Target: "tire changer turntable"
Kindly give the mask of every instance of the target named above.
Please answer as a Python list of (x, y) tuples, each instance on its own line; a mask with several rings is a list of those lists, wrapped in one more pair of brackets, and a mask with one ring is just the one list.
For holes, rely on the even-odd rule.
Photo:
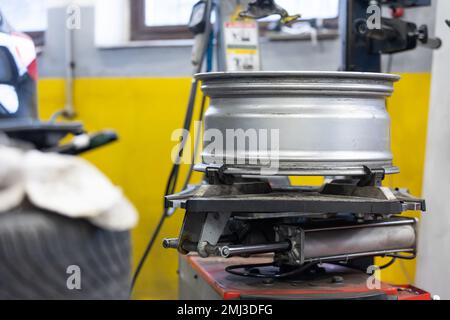
[[(382, 283), (374, 287), (369, 285), (367, 271), (376, 256), (392, 257), (391, 265), (396, 259), (412, 259), (416, 256), (417, 220), (400, 216), (408, 210), (425, 211), (425, 202), (410, 195), (404, 190), (382, 187), (385, 176), (398, 173), (390, 148), (390, 119), (386, 109), (386, 98), (393, 93), (393, 84), (401, 78), (397, 75), (353, 72), (219, 72), (195, 75), (202, 83), (202, 90), (210, 99), (210, 106), (205, 117), (203, 163), (195, 168), (205, 173), (205, 181), (180, 193), (166, 197), (166, 206), (186, 210), (179, 238), (164, 240), (164, 247), (177, 249), (180, 254), (180, 297), (240, 299), (429, 299), (429, 294), (413, 287), (397, 287)], [(290, 185), (288, 176), (323, 176), (325, 183), (319, 187)], [(216, 134), (224, 136), (223, 149), (217, 147)], [(255, 145), (253, 132), (266, 132)], [(245, 132), (245, 142), (229, 132)], [(278, 168), (273, 170), (274, 158)]]

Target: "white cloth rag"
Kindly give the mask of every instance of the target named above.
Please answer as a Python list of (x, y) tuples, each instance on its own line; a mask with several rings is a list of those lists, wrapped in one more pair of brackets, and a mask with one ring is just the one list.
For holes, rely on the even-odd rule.
[(45, 153), (34, 150), (30, 151), (23, 151), (15, 148), (0, 146), (0, 212), (8, 211), (18, 206), (27, 197), (34, 206), (72, 218), (84, 218), (102, 228), (114, 231), (123, 231), (131, 229), (137, 224), (138, 216), (136, 210), (123, 194), (120, 188), (116, 187), (94, 166), (87, 161), (79, 157)]

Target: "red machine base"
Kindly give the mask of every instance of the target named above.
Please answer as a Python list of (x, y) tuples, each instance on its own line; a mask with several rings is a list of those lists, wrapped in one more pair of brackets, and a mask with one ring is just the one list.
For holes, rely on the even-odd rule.
[(180, 256), (180, 299), (221, 299), (225, 300), (236, 299), (260, 299), (265, 300), (269, 299), (288, 300), (333, 300), (356, 299), (395, 300), (431, 300), (431, 294), (411, 286), (398, 286), (381, 283), (377, 289), (369, 289), (367, 285), (368, 275), (359, 271), (334, 265), (324, 265), (326, 273), (306, 279), (292, 279), (278, 280), (244, 277), (230, 274), (223, 269), (231, 265), (258, 264), (270, 262), (271, 256), (263, 256), (251, 258), (233, 258), (229, 259), (219, 258), (212, 258), (204, 259), (194, 255)]

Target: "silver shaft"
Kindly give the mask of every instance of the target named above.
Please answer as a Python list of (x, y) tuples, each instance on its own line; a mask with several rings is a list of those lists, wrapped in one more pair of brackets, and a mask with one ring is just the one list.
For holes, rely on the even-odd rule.
[(219, 251), (222, 257), (227, 258), (238, 255), (247, 254), (258, 254), (285, 251), (290, 249), (290, 244), (289, 240), (284, 242), (274, 243), (269, 244), (253, 245), (235, 245), (225, 246), (221, 247)]
[(163, 247), (166, 249), (177, 249), (179, 245), (179, 239), (177, 238), (167, 238), (163, 239)]

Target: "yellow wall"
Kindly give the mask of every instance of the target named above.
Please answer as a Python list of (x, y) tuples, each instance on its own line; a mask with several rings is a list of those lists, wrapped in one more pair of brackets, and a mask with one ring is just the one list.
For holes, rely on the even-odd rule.
[[(190, 82), (189, 78), (147, 78), (93, 79), (76, 79), (74, 96), (78, 120), (82, 121), (88, 130), (92, 131), (108, 128), (117, 130), (121, 138), (120, 142), (89, 154), (85, 157), (95, 164), (118, 185), (122, 187), (124, 191), (140, 212), (140, 223), (133, 232), (134, 250), (134, 262), (138, 261), (162, 211), (164, 190), (171, 164), (170, 153), (175, 143), (170, 140), (172, 131), (182, 125)], [(396, 164), (401, 167), (403, 173), (387, 180), (388, 185), (407, 187), (415, 194), (419, 195), (421, 190), (430, 79), (429, 74), (405, 74), (402, 81), (397, 85), (395, 95), (390, 101), (389, 110), (392, 116), (393, 130), (393, 147)], [(177, 297), (177, 252), (162, 249), (160, 245), (162, 237), (177, 237), (183, 213), (179, 212), (167, 221), (142, 273), (137, 286), (135, 298), (173, 299)], [(40, 115), (42, 119), (47, 119), (64, 105), (64, 81), (60, 79), (44, 79), (39, 82)], [(392, 269), (383, 273), (383, 279), (400, 283), (408, 282), (400, 265), (398, 262)], [(405, 270), (414, 278), (414, 263), (405, 263)]]
[[(422, 185), (424, 168), (427, 124), (428, 124), (428, 112), (431, 78), (429, 73), (421, 74), (402, 74), (402, 80), (395, 87), (395, 92), (388, 104), (388, 109), (391, 116), (392, 128), (392, 148), (394, 156), (394, 162), (401, 169), (401, 174), (391, 176), (386, 179), (386, 185), (393, 187), (397, 187), (408, 188), (413, 195), (420, 196), (422, 191)], [(415, 261), (398, 261), (390, 268), (382, 272), (382, 280), (398, 284), (413, 283), (415, 278)], [(420, 213), (408, 213), (407, 216), (420, 217)], [(380, 259), (381, 264), (388, 262), (390, 259)]]

